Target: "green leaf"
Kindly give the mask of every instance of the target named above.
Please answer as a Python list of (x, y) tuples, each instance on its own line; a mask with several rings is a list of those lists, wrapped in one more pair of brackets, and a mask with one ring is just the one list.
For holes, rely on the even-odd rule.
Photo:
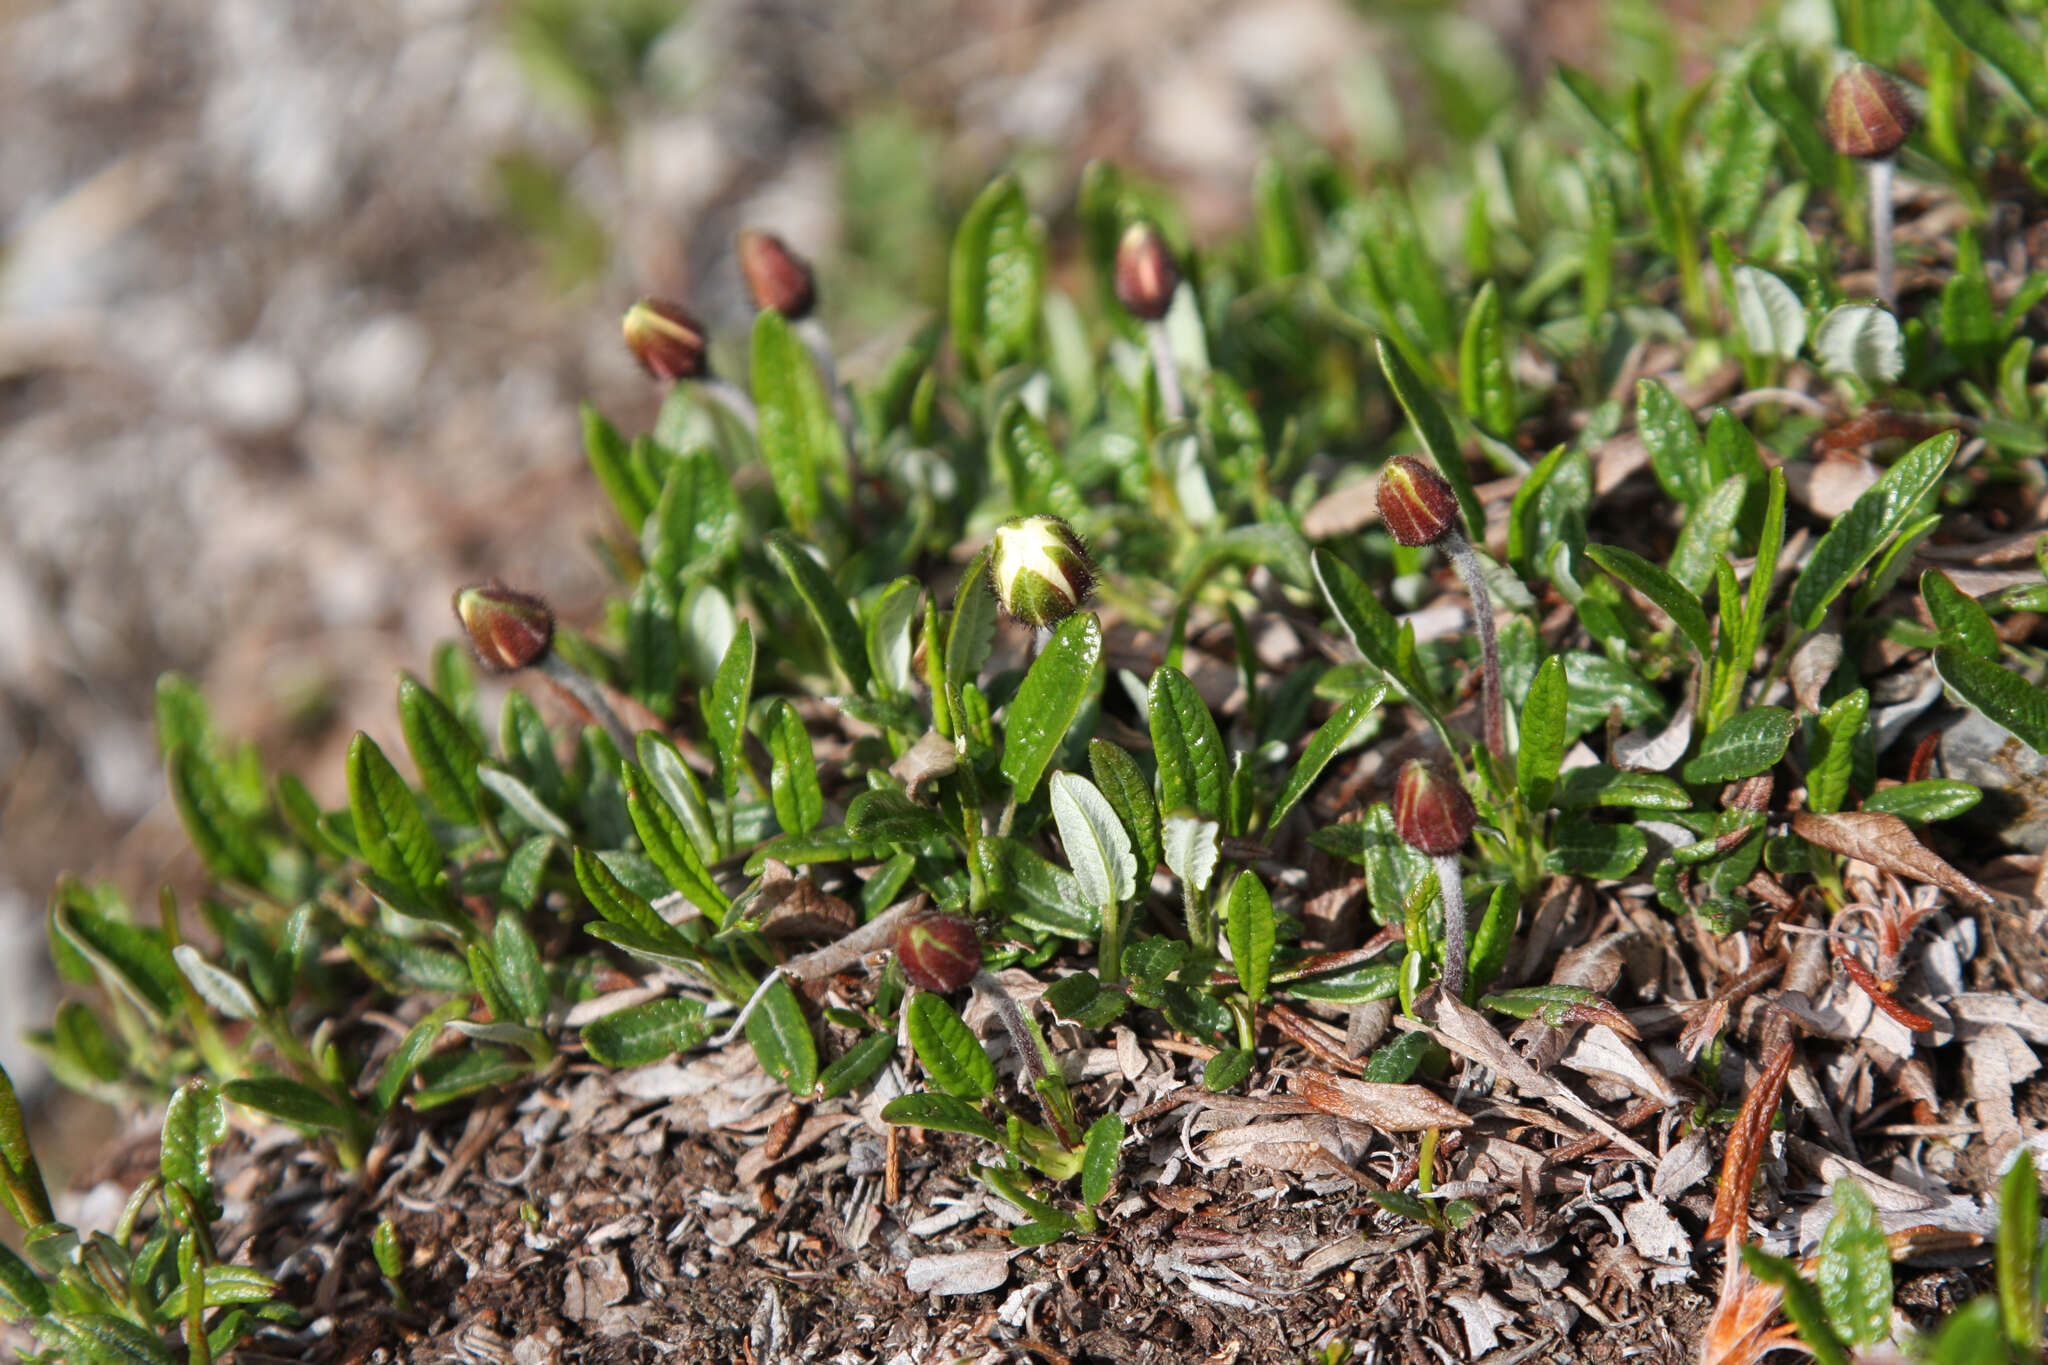
[(1672, 578), (1695, 594), (1703, 593), (1715, 576), (1715, 565), (1720, 556), (1732, 552), (1737, 537), (1738, 523), (1748, 492), (1748, 476), (1738, 473), (1710, 486), (1683, 526), (1666, 567)]
[(627, 444), (613, 426), (590, 404), (583, 403), (580, 410), (585, 453), (594, 472), (621, 519), (629, 530), (638, 535), (652, 508), (652, 498), (643, 493), (629, 463)]
[(575, 875), (592, 906), (609, 925), (625, 932), (626, 938), (598, 932), (606, 925), (591, 926), (590, 932), (609, 941), (620, 942), (636, 951), (685, 960), (694, 964), (696, 955), (692, 945), (676, 928), (661, 917), (646, 899), (626, 886), (603, 860), (579, 847), (573, 853)]
[(1910, 822), (1925, 822), (1949, 819), (1974, 807), (1983, 797), (1982, 790), (1969, 782), (1949, 779), (1928, 779), (1881, 789), (1870, 796), (1863, 803), (1862, 810), (1894, 814)]
[(816, 1083), (818, 1068), (816, 1043), (799, 1002), (787, 978), (779, 975), (760, 1005), (748, 1019), (745, 1031), (765, 1072), (780, 1080), (797, 1096), (808, 1096)]
[(897, 579), (881, 592), (869, 613), (866, 631), (867, 654), (872, 678), (886, 695), (900, 696), (909, 694), (912, 688), (913, 624), (917, 619), (923, 588), (917, 580), (906, 576)]
[(790, 527), (800, 538), (811, 538), (825, 509), (824, 482), (845, 469), (844, 440), (810, 353), (781, 314), (771, 309), (757, 314), (752, 337), (751, 378), (753, 395), (759, 411), (757, 445)]
[(995, 1090), (995, 1069), (984, 1047), (948, 1002), (938, 994), (922, 990), (914, 995), (907, 1007), (907, 1029), (912, 1046), (934, 1084), (947, 1093), (969, 1102), (980, 1102)]
[(1635, 421), (1656, 479), (1670, 497), (1688, 505), (1696, 502), (1708, 492), (1708, 484), (1698, 429), (1690, 410), (1660, 382), (1651, 378), (1637, 381)]
[(53, 908), (53, 923), (65, 939), (87, 957), (110, 988), (116, 988), (159, 1025), (173, 1016), (183, 1003), (183, 979), (176, 963), (158, 935), (122, 920), (67, 902)]
[(194, 945), (182, 943), (172, 950), (172, 956), (187, 980), (209, 1007), (227, 1018), (239, 1021), (254, 1020), (262, 1011), (261, 1006), (248, 986), (231, 973), (207, 960)]
[(998, 1145), (1006, 1145), (1004, 1131), (964, 1101), (935, 1091), (900, 1096), (884, 1106), (881, 1117), (888, 1123), (978, 1136)]
[(1456, 495), (1470, 535), (1483, 536), (1484, 515), (1451, 423), (1433, 393), (1383, 335), (1374, 337), (1375, 354), (1389, 386), (1435, 464)]
[(1605, 725), (1617, 711), (1623, 725), (1642, 724), (1664, 713), (1663, 697), (1626, 664), (1604, 656), (1573, 650), (1562, 655), (1569, 678), (1567, 732), (1573, 739), (1591, 729)]
[(1057, 628), (1032, 665), (1009, 706), (1005, 723), (1001, 773), (1011, 782), (1015, 799), (1020, 805), (1029, 800), (1045, 770), (1065, 738), (1091, 688), (1102, 659), (1103, 639), (1100, 624), (1094, 613), (1082, 613), (1070, 617)]
[(479, 783), (500, 798), (512, 812), (537, 832), (566, 842), (572, 837), (568, 823), (550, 807), (533, 788), (503, 769), (487, 764), (478, 769)]
[(414, 796), (375, 742), (359, 730), (350, 745), (346, 764), (351, 815), (364, 860), (380, 876), (439, 909), (448, 902), (442, 856)]
[(444, 817), (457, 824), (478, 824), (481, 820), (483, 787), (476, 772), (485, 755), (468, 730), (442, 700), (407, 673), (400, 674), (398, 710), (405, 739), (429, 799)]
[(1479, 1003), (1484, 1007), (1519, 1019), (1535, 1019), (1555, 1027), (1568, 1022), (1571, 1012), (1577, 1007), (1604, 1003), (1598, 993), (1581, 986), (1546, 984), (1514, 989), (1484, 996)]
[(1870, 698), (1867, 690), (1859, 688), (1833, 702), (1816, 718), (1821, 741), (1810, 761), (1806, 777), (1809, 809), (1817, 813), (1832, 813), (1842, 810), (1848, 793), (1857, 739), (1863, 731), (1868, 712)]
[(1927, 440), (1899, 460), (1843, 514), (1837, 517), (1815, 547), (1791, 592), (1790, 607), (1793, 624), (1803, 631), (1818, 627), (1829, 604), (1844, 590), (1859, 571), (1911, 520), (1922, 499), (1934, 488), (1955, 454), (1960, 436), (1952, 430)]
[(756, 653), (751, 624), (741, 621), (716, 672), (705, 706), (704, 719), (708, 737), (715, 752), (729, 800), (737, 792), (739, 775), (745, 768), (744, 742), (747, 714), (752, 695)]
[(770, 712), (767, 739), (772, 758), (771, 797), (780, 827), (791, 833), (807, 836), (822, 820), (824, 800), (810, 737), (799, 715), (789, 703), (778, 698)]
[(1221, 1093), (1234, 1088), (1247, 1078), (1255, 1061), (1255, 1055), (1251, 1049), (1233, 1047), (1221, 1050), (1208, 1060), (1203, 1069), (1203, 1086), (1213, 1093)]
[(621, 783), (630, 817), (646, 855), (674, 890), (682, 894), (703, 913), (721, 920), (731, 902), (711, 878), (695, 842), (683, 820), (643, 768), (621, 761)]
[(10, 1248), (0, 1243), (0, 1320), (17, 1321), (23, 1318), (39, 1318), (51, 1311), (48, 1291), (33, 1269)]
[(1831, 1188), (1836, 1211), (1820, 1241), (1814, 1285), (1831, 1326), (1852, 1346), (1876, 1346), (1891, 1338), (1893, 1281), (1890, 1250), (1870, 1196), (1853, 1179), (1838, 1179)]
[(1154, 674), (1149, 688), (1148, 713), (1157, 764), (1161, 810), (1191, 809), (1213, 818), (1223, 812), (1227, 762), (1222, 738), (1215, 721), (1193, 684), (1178, 670), (1163, 664)]
[(411, 1108), (422, 1114), (492, 1087), (515, 1081), (531, 1072), (534, 1066), (528, 1057), (493, 1048), (433, 1054), (423, 1062), (418, 1071), (422, 1083), (412, 1097)]
[(1602, 879), (1618, 879), (1634, 871), (1647, 853), (1648, 842), (1644, 832), (1632, 825), (1602, 823), (1583, 818), (1569, 818), (1560, 822), (1553, 833), (1551, 848), (1545, 859), (1545, 869), (1553, 873)]
[[(280, 1287), (273, 1279), (250, 1267), (225, 1264), (215, 1264), (202, 1267), (198, 1279), (201, 1289), (201, 1305), (207, 1309), (232, 1305), (265, 1303), (277, 1296)], [(163, 1301), (159, 1310), (168, 1318), (176, 1318), (187, 1313), (188, 1286), (181, 1282)]]
[(1327, 604), (1349, 638), (1365, 659), (1408, 688), (1410, 684), (1399, 659), (1400, 625), (1347, 563), (1320, 547), (1312, 555), (1313, 570)]
[(1935, 650), (1936, 667), (1943, 681), (1966, 703), (2040, 753), (2048, 756), (2048, 693), (2026, 681), (2022, 676), (1956, 646), (1944, 644)]
[(704, 1017), (703, 1005), (696, 1000), (665, 998), (640, 1003), (601, 1017), (583, 1026), (580, 1035), (586, 1052), (603, 1065), (615, 1068), (632, 1068), (662, 1061), (703, 1041), (714, 1029)]
[(867, 691), (869, 680), (864, 638), (843, 596), (826, 571), (801, 542), (782, 531), (774, 531), (764, 539), (773, 561), (793, 586), (824, 641), (833, 662), (849, 688), (855, 693)]
[(387, 1114), (398, 1101), (407, 1083), (434, 1049), (447, 1024), (454, 1019), (468, 1015), (469, 1003), (465, 998), (447, 1002), (424, 1017), (408, 1030), (384, 1064), (372, 1093), (372, 1099), (377, 1115)]
[(183, 1187), (207, 1217), (214, 1217), (210, 1167), (211, 1152), (227, 1135), (226, 1117), (218, 1092), (204, 1080), (191, 1080), (180, 1087), (168, 1102), (162, 1127), (160, 1149), (160, 1170), (165, 1182)]
[(297, 1081), (281, 1077), (253, 1077), (228, 1081), (221, 1089), (221, 1096), (231, 1102), (295, 1125), (347, 1134), (353, 1130), (354, 1117), (314, 1089)]
[(77, 1354), (66, 1358), (90, 1362), (94, 1365), (177, 1365), (176, 1359), (158, 1335), (121, 1318), (98, 1313), (74, 1313), (59, 1317), (51, 1325), (67, 1337)]
[(2031, 39), (2016, 29), (1990, 0), (1932, 0), (1932, 7), (1958, 39), (2007, 78), (2038, 115), (2048, 115), (2048, 65), (2041, 56), (2037, 39)]
[(2000, 1216), (1996, 1246), (1997, 1294), (2000, 1324), (2006, 1340), (2022, 1361), (2039, 1359), (2042, 1341), (2043, 1289), (2038, 1177), (2031, 1147), (2024, 1145), (2015, 1154), (2000, 1187)]
[(1218, 822), (1206, 819), (1182, 809), (1167, 816), (1163, 825), (1162, 847), (1164, 860), (1170, 871), (1194, 893), (1201, 893), (1209, 887), (1220, 857), (1219, 836), (1222, 828)]
[(974, 855), (990, 894), (992, 906), (1023, 929), (1090, 941), (1099, 936), (1101, 907), (1084, 899), (1077, 879), (1027, 845), (1014, 839), (986, 836), (976, 841)]
[(1689, 783), (1727, 782), (1764, 773), (1782, 759), (1798, 724), (1794, 716), (1783, 707), (1761, 706), (1739, 713), (1701, 741), (1699, 753), (1683, 767), (1684, 780)]
[(1982, 659), (1996, 661), (2000, 652), (2000, 641), (1990, 616), (1976, 599), (1962, 592), (1944, 571), (1931, 568), (1924, 571), (1920, 580), (1920, 592), (1936, 628), (1943, 635), (1945, 643), (1959, 646)]
[(981, 380), (1035, 353), (1044, 271), (1042, 229), (1032, 220), (1017, 178), (1006, 174), (992, 182), (969, 208), (954, 239), (950, 260), (948, 305), (954, 344)]
[(1091, 774), (1098, 788), (1116, 811), (1135, 847), (1141, 876), (1147, 876), (1161, 861), (1163, 853), (1160, 813), (1151, 788), (1132, 756), (1120, 746), (1101, 739), (1090, 739), (1089, 748)]
[(724, 853), (702, 786), (671, 741), (653, 731), (642, 731), (636, 745), (641, 766), (653, 787), (652, 794), (660, 796), (682, 826), (705, 866), (718, 860)]
[[(711, 449), (695, 448), (673, 456), (654, 515), (646, 519), (641, 540), (642, 555), (653, 578), (672, 588), (712, 573), (737, 548), (744, 523), (731, 478)], [(764, 406), (762, 417), (764, 462), (770, 422)], [(777, 427), (778, 438), (787, 433)]]
[(1851, 1365), (1848, 1349), (1828, 1322), (1824, 1308), (1813, 1288), (1800, 1276), (1797, 1266), (1791, 1262), (1768, 1254), (1752, 1243), (1739, 1248), (1745, 1264), (1758, 1279), (1778, 1286), (1783, 1292), (1783, 1309), (1819, 1365)]
[(1623, 771), (1604, 764), (1595, 764), (1572, 769), (1562, 774), (1556, 794), (1556, 804), (1559, 810), (1570, 811), (1594, 807), (1615, 807), (1675, 811), (1690, 810), (1692, 803), (1691, 796), (1677, 781), (1663, 774)]
[(1795, 292), (1777, 276), (1756, 267), (1744, 264), (1733, 269), (1735, 310), (1752, 352), (1785, 360), (1794, 359), (1803, 347), (1806, 333), (1806, 317), (1804, 308)]
[(1375, 685), (1345, 700), (1312, 736), (1275, 802), (1268, 824), (1268, 828), (1276, 828), (1336, 755), (1366, 736), (1367, 724), (1386, 695), (1387, 688)]
[(518, 910), (506, 905), (498, 910), (491, 937), (491, 950), (496, 973), (520, 1019), (530, 1025), (538, 1025), (546, 1016), (549, 994), (546, 973), (539, 951)]
[(866, 792), (854, 797), (848, 808), (846, 830), (856, 840), (870, 844), (920, 845), (943, 839), (948, 833), (945, 823), (935, 811), (916, 804), (898, 790), (885, 788)]
[(949, 698), (956, 701), (967, 686), (977, 680), (990, 652), (999, 604), (993, 588), (989, 567), (991, 550), (985, 547), (970, 564), (957, 589), (946, 642), (944, 676)]
[(1468, 417), (1477, 425), (1497, 437), (1510, 438), (1515, 428), (1518, 414), (1514, 380), (1502, 328), (1501, 307), (1495, 284), (1490, 280), (1481, 286), (1470, 307), (1461, 341), (1459, 359), (1461, 401)]
[(1276, 938), (1274, 911), (1270, 898), (1258, 876), (1248, 870), (1239, 874), (1231, 888), (1226, 911), (1225, 930), (1240, 983), (1246, 995), (1255, 1003), (1266, 996)]
[(1851, 376), (1871, 385), (1888, 384), (1899, 378), (1904, 368), (1902, 336), (1898, 320), (1887, 308), (1859, 304), (1839, 306), (1831, 310), (1815, 330), (1812, 348), (1826, 373)]
[(848, 1092), (864, 1083), (879, 1071), (895, 1052), (896, 1040), (892, 1031), (885, 1030), (868, 1034), (825, 1068), (819, 1077), (818, 1094), (820, 1099), (831, 1099)]
[(244, 820), (232, 809), (215, 764), (181, 741), (168, 750), (166, 770), (171, 795), (187, 835), (209, 873), (220, 880), (260, 884), (267, 869), (267, 860)]
[(1519, 745), (1516, 757), (1517, 785), (1526, 805), (1533, 813), (1548, 809), (1566, 748), (1569, 699), (1569, 679), (1563, 660), (1554, 654), (1542, 661), (1531, 684), (1520, 713)]
[(1086, 1131), (1082, 1163), (1082, 1196), (1084, 1204), (1092, 1207), (1101, 1203), (1108, 1195), (1111, 1183), (1120, 1165), (1120, 1150), (1126, 1134), (1125, 1121), (1116, 1113), (1105, 1113), (1093, 1122)]
[(1076, 775), (1063, 772), (1054, 774), (1050, 784), (1052, 813), (1082, 897), (1090, 907), (1106, 909), (1131, 898), (1135, 891), (1137, 866), (1130, 842), (1115, 811), (1090, 781)]

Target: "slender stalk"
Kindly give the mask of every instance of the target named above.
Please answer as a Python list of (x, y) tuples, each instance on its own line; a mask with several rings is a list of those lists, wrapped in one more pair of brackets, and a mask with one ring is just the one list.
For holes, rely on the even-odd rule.
[(1018, 1058), (1026, 1083), (1025, 1088), (1034, 1092), (1037, 1082), (1045, 1078), (1047, 1070), (1035, 1040), (1019, 1005), (997, 977), (984, 968), (969, 982), (969, 989), (989, 1005), (1004, 1029)]
[(1887, 307), (1896, 310), (1896, 296), (1894, 276), (1893, 214), (1892, 191), (1895, 160), (1885, 156), (1867, 162), (1873, 260), (1878, 295)]
[(1162, 409), (1168, 425), (1178, 424), (1186, 417), (1186, 404), (1165, 323), (1159, 318), (1143, 324), (1160, 392)]
[(721, 1047), (735, 1040), (780, 976), (787, 976), (794, 982), (832, 975), (850, 968), (870, 953), (888, 948), (894, 941), (896, 932), (907, 914), (919, 906), (919, 897), (894, 906), (837, 940), (811, 952), (789, 959), (765, 975), (725, 1032), (710, 1041), (712, 1047)]
[(623, 756), (635, 753), (635, 737), (607, 701), (598, 685), (551, 651), (542, 656), (535, 664), (536, 670), (576, 701), (607, 731)]
[(1458, 858), (1454, 853), (1433, 857), (1433, 864), (1437, 874), (1445, 928), (1444, 959), (1441, 977), (1444, 991), (1462, 1002), (1467, 982), (1468, 934), (1467, 913)]
[(756, 406), (748, 395), (731, 382), (714, 375), (707, 375), (697, 381), (701, 391), (728, 409), (752, 435), (758, 435), (759, 420)]
[(1461, 532), (1453, 528), (1439, 544), (1468, 589), (1482, 652), (1482, 714), (1486, 747), (1496, 759), (1506, 759), (1504, 721), (1498, 644), (1493, 610), (1481, 563), (1471, 544)]
[(1125, 931), (1124, 908), (1121, 904), (1103, 906), (1101, 935), (1098, 947), (1098, 972), (1104, 985), (1115, 985), (1121, 978), (1121, 956)]

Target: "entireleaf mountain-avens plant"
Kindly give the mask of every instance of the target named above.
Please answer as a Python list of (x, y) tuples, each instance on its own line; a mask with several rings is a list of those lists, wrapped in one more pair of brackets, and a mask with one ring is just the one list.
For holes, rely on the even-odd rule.
[[(738, 258), (760, 312), (733, 349), (676, 303), (636, 305), (625, 338), (665, 391), (653, 429), (630, 437), (586, 410), (586, 453), (616, 520), (600, 544), (617, 592), (585, 623), (500, 587), (464, 589), (456, 615), (506, 696), (487, 719), (466, 651), (451, 645), (397, 687), (404, 755), (356, 736), (340, 803), (221, 740), (191, 685), (166, 678), (157, 716), (173, 800), (216, 887), (188, 918), (170, 900), (145, 924), (107, 892), (66, 882), (49, 917), (59, 969), (105, 995), (67, 1004), (39, 1040), (62, 1079), (96, 1093), (170, 1096), (190, 1084), (305, 1131), (350, 1168), (396, 1123), (585, 1055), (613, 1067), (651, 1064), (735, 1030), (791, 1092), (822, 1104), (889, 1076), (891, 1120), (974, 1135), (998, 1153), (979, 1175), (1026, 1214), (1024, 1243), (1096, 1225), (1126, 1137), (1115, 1080), (1069, 1089), (1045, 1025), (1178, 1034), (1215, 1090), (1243, 1084), (1309, 1008), (1436, 998), (1552, 1020), (1623, 1017), (1572, 985), (1498, 987), (1520, 949), (1519, 926), (1553, 876), (1607, 884), (1731, 935), (1757, 910), (1819, 917), (1876, 969), (1920, 921), (1867, 912), (1852, 860), (1968, 895), (1912, 828), (1963, 813), (1977, 791), (1900, 755), (1865, 667), (1916, 668), (2045, 753), (2048, 710), (2024, 674), (2042, 661), (2015, 621), (2048, 594), (2033, 582), (1973, 596), (1934, 566), (1900, 587), (1945, 510), (2017, 480), (2046, 407), (2020, 349), (2048, 282), (2018, 289), (1959, 246), (1952, 291), (1907, 320), (1843, 294), (1803, 206), (1822, 121), (1818, 56), (1769, 41), (1728, 59), (1706, 92), (1640, 90), (1621, 102), (1569, 80), (1513, 147), (1445, 171), (1472, 227), (1455, 260), (1418, 226), (1444, 208), (1321, 159), (1262, 168), (1249, 238), (1194, 250), (1165, 194), (1110, 166), (1091, 167), (1076, 205), (1075, 271), (1049, 272), (1050, 239), (1012, 177), (979, 195), (953, 238), (945, 314), (843, 384), (829, 339), (830, 280), (766, 234), (743, 237)], [(1858, 413), (1881, 387), (1920, 412), (1969, 411), (1985, 443), (1962, 470), (1956, 433), (1918, 429), (1828, 526), (1790, 497), (1786, 474), (1826, 415)], [(1361, 923), (1332, 928), (1311, 911), (1310, 848), (1364, 883)], [(1429, 1054), (1406, 1035), (1364, 1061), (1373, 1084), (1407, 1084)], [(951, 1001), (963, 989), (998, 1021), (985, 1043)], [(1443, 549), (1464, 592), (1435, 593), (1429, 545)]]

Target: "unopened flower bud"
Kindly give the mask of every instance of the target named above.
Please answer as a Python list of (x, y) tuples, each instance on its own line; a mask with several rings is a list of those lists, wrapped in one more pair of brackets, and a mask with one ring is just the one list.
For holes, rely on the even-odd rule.
[(740, 269), (756, 308), (777, 311), (792, 322), (810, 315), (815, 305), (814, 275), (808, 262), (791, 251), (779, 237), (765, 230), (745, 229), (737, 237), (737, 252)]
[(705, 332), (697, 320), (675, 303), (649, 298), (635, 303), (624, 316), (621, 329), (627, 346), (645, 370), (658, 379), (671, 382), (702, 377), (708, 373)]
[(1114, 262), (1114, 284), (1118, 299), (1133, 316), (1144, 321), (1158, 320), (1167, 313), (1181, 277), (1163, 238), (1149, 223), (1137, 222), (1127, 228), (1119, 241)]
[(1443, 476), (1418, 457), (1402, 455), (1390, 460), (1381, 472), (1376, 500), (1383, 523), (1399, 544), (1410, 547), (1429, 545), (1441, 540), (1458, 526), (1459, 506), (1455, 493)]
[(1095, 569), (1075, 531), (1061, 519), (1046, 515), (1013, 517), (995, 530), (991, 567), (995, 589), (1002, 604), (1015, 618), (1037, 628), (1051, 627), (1068, 617), (1084, 602), (1095, 584)]
[(497, 585), (465, 587), (454, 595), (454, 609), (482, 665), (496, 672), (520, 670), (539, 661), (550, 648), (554, 625), (552, 612), (542, 599)]
[(1859, 62), (1835, 77), (1824, 108), (1829, 139), (1838, 153), (1863, 160), (1892, 157), (1908, 137), (1918, 118), (1895, 80), (1879, 69)]
[(919, 990), (943, 993), (954, 991), (969, 983), (982, 969), (981, 939), (972, 921), (963, 916), (934, 910), (908, 915), (899, 928), (894, 949), (906, 980)]
[(1393, 823), (1398, 836), (1412, 848), (1434, 857), (1453, 854), (1464, 845), (1476, 824), (1476, 812), (1469, 796), (1453, 777), (1424, 759), (1409, 759), (1398, 774), (1392, 806)]

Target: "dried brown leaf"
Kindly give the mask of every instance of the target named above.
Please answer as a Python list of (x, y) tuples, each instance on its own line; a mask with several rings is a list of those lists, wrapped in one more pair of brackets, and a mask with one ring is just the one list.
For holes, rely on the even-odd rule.
[(1744, 1100), (1729, 1137), (1711, 1219), (1705, 1233), (1708, 1240), (1737, 1236), (1746, 1228), (1746, 1214), (1754, 1180), (1793, 1059), (1793, 1048), (1789, 1039), (1780, 1044), (1764, 1066), (1763, 1074)]
[(1923, 845), (1899, 816), (1877, 812), (1846, 812), (1827, 814), (1800, 812), (1793, 816), (1793, 832), (1818, 847), (1866, 862), (1882, 870), (1937, 885), (1962, 898), (1988, 905), (1994, 903), (1990, 893)]
[(1468, 1126), (1472, 1119), (1425, 1087), (1412, 1084), (1383, 1084), (1305, 1071), (1291, 1076), (1290, 1087), (1302, 1100), (1322, 1112), (1359, 1122), (1387, 1132), (1405, 1132)]

